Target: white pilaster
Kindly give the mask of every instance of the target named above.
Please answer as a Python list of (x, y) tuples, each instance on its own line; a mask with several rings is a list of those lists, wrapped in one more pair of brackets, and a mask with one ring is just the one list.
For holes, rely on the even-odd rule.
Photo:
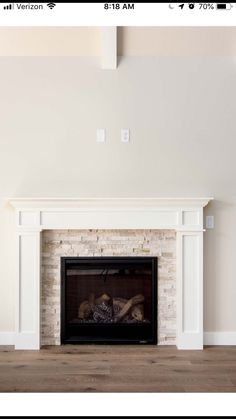
[(203, 349), (203, 232), (177, 232), (177, 345), (178, 349)]
[(41, 255), (40, 246), (41, 236), (39, 231), (20, 231), (17, 238), (18, 242), (17, 250), (18, 260), (18, 271), (16, 291), (16, 324), (15, 349), (40, 349), (40, 253)]

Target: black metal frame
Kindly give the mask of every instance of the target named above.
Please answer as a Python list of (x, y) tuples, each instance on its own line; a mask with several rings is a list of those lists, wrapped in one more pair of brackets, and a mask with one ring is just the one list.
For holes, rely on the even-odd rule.
[[(158, 263), (158, 257), (62, 257), (61, 260), (61, 344), (86, 344), (90, 343), (103, 344), (157, 344), (157, 312), (158, 290), (157, 285)], [(68, 337), (66, 332), (66, 272), (67, 266), (76, 265), (85, 265), (89, 262), (94, 264), (99, 262), (108, 263), (110, 262), (115, 263), (126, 262), (134, 264), (151, 262), (152, 268), (152, 321), (150, 326), (151, 334), (148, 338), (143, 340), (130, 338), (127, 332), (127, 338), (121, 339), (117, 339), (114, 337), (107, 339), (100, 339), (92, 338), (88, 339), (81, 336), (74, 337)], [(105, 327), (115, 331), (114, 327), (119, 327), (119, 324), (109, 324), (89, 325), (88, 326), (92, 331), (92, 327)], [(139, 327), (148, 328), (145, 324), (143, 325), (125, 324), (121, 326), (128, 331), (134, 330)], [(81, 326), (85, 328), (82, 324)]]

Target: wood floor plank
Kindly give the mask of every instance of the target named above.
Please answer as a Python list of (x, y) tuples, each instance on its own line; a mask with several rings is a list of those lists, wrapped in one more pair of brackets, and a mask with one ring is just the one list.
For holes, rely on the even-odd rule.
[(66, 345), (54, 347), (45, 347), (38, 351), (16, 351), (6, 347), (0, 347), (0, 392), (236, 392), (236, 347), (207, 347), (202, 351), (179, 351), (174, 347), (162, 346), (98, 346), (94, 345), (74, 346)]

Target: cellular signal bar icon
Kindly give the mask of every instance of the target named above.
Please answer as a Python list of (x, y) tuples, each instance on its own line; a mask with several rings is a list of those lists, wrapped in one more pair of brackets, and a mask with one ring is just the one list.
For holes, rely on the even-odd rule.
[(14, 9), (14, 4), (10, 4), (3, 7), (4, 10), (9, 10)]

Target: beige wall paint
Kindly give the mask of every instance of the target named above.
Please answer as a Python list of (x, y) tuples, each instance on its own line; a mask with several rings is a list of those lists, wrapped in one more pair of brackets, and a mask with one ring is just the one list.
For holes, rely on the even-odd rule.
[(204, 246), (205, 262), (204, 271), (205, 275), (204, 280), (204, 326), (207, 331), (220, 331), (224, 332), (236, 330), (236, 309), (235, 305), (236, 297), (235, 274), (236, 222), (235, 185), (232, 189), (231, 197), (220, 199), (220, 195), (215, 194), (218, 198), (215, 202), (210, 204), (206, 209), (205, 214), (214, 214), (216, 226), (214, 230), (207, 230), (204, 236)]
[[(29, 58), (0, 57), (0, 197), (67, 196), (118, 196), (213, 196), (217, 199), (206, 209), (206, 213), (215, 215), (215, 230), (205, 232), (205, 331), (236, 331), (236, 308), (235, 259), (236, 237), (236, 186), (235, 143), (236, 133), (235, 110), (236, 86), (236, 62), (234, 57), (221, 57), (122, 57), (117, 71), (101, 70), (99, 66), (99, 58)], [(14, 330), (14, 275), (17, 267), (11, 262), (15, 255), (14, 238), (14, 215), (12, 210), (5, 206), (0, 215), (0, 331)], [(108, 136), (106, 144), (95, 144), (95, 132), (97, 127), (106, 127)], [(131, 129), (131, 144), (120, 143), (120, 129), (127, 127)]]
[[(15, 215), (13, 209), (7, 205), (2, 205), (0, 213), (0, 284), (0, 332), (6, 332), (14, 330), (15, 309), (14, 305), (15, 299), (15, 284), (16, 272), (17, 266), (13, 259), (17, 257), (16, 248), (16, 235), (14, 223), (15, 221)], [(1, 178), (0, 186), (4, 180)]]
[(118, 49), (119, 55), (132, 56), (209, 56), (235, 56), (236, 52), (236, 27), (160, 27), (121, 27), (118, 32)]
[(23, 27), (19, 28), (15, 27), (0, 27), (0, 56), (86, 56), (96, 56), (100, 54), (100, 45), (101, 41), (100, 36), (100, 29), (95, 27), (70, 27), (66, 28), (58, 27)]
[[(230, 56), (234, 57), (236, 54), (236, 27), (176, 27), (119, 27), (117, 40), (118, 46), (118, 55), (123, 56), (223, 56)], [(101, 56), (101, 32), (99, 27), (25, 27), (19, 28), (15, 27), (0, 27), (0, 56)]]

